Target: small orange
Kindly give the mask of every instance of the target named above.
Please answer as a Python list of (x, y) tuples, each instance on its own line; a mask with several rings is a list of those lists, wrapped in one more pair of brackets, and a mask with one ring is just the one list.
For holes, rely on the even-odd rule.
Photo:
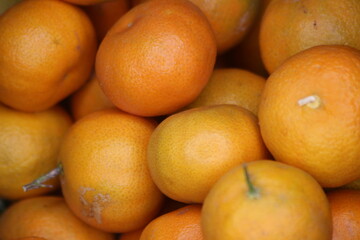
[(0, 23), (0, 102), (19, 110), (32, 112), (44, 110), (53, 106), (79, 88), (89, 77), (93, 67), (96, 50), (96, 38), (94, 29), (87, 15), (80, 9), (70, 4), (61, 1), (45, 0), (24, 0), (14, 6), (1, 16)]
[(261, 137), (259, 128), (256, 116), (249, 111), (241, 107), (234, 105), (225, 105), (218, 105), (195, 108), (177, 113), (170, 116), (161, 122), (157, 127), (151, 136), (148, 146), (147, 160), (151, 175), (154, 182), (165, 195), (177, 201), (187, 203), (202, 203), (208, 192), (216, 181), (226, 172), (231, 168), (241, 163), (261, 159), (267, 157), (267, 152)]
[(303, 170), (276, 161), (264, 160), (260, 160), (242, 164), (231, 169), (219, 179), (206, 197), (202, 210), (202, 228), (205, 239), (210, 240), (261, 240), (331, 240), (332, 227), (330, 207), (326, 195), (322, 188), (314, 178)]
[(71, 118), (67, 112), (58, 105), (42, 112), (28, 113), (12, 109), (0, 104), (0, 198), (2, 198), (14, 200), (44, 194), (56, 189), (59, 185), (57, 180), (45, 184), (51, 184), (55, 188), (42, 188), (24, 192), (22, 187), (56, 167), (58, 153), (61, 143), (66, 132), (72, 124)]
[(83, 222), (73, 215), (62, 197), (50, 196), (41, 196), (18, 201), (12, 204), (0, 217), (0, 240), (12, 240), (29, 236), (37, 236), (45, 239), (52, 240), (113, 240), (115, 239), (113, 234), (106, 233), (93, 228)]
[(130, 5), (127, 0), (110, 0), (112, 1), (107, 1), (99, 3), (100, 4), (91, 5), (84, 7), (85, 10), (91, 19), (96, 31), (98, 40), (100, 43), (108, 31), (116, 21), (130, 9)]
[(193, 101), (205, 86), (209, 79), (214, 66), (216, 55), (216, 46), (214, 34), (206, 18), (198, 7), (186, 0), (171, 1), (167, 0), (150, 1), (137, 5), (120, 18), (109, 31), (100, 45), (96, 59), (96, 74), (101, 87), (114, 105), (123, 110), (130, 113), (143, 116), (153, 116), (171, 114)]
[(70, 97), (70, 106), (72, 115), (76, 121), (86, 115), (96, 111), (114, 107), (114, 106), (110, 101), (105, 95), (99, 85), (97, 79), (95, 75), (93, 75), (92, 78)]
[(162, 206), (163, 196), (152, 180), (147, 166), (146, 157), (147, 144), (156, 124), (153, 120), (131, 115), (116, 109), (107, 109), (90, 114), (77, 121), (70, 129), (65, 137), (59, 153), (59, 161), (62, 165), (63, 173), (60, 177), (61, 181), (62, 192), (67, 203), (76, 216), (86, 223), (103, 231), (121, 233), (133, 231), (143, 227), (154, 218)]
[(338, 187), (360, 178), (360, 115), (360, 51), (354, 48), (343, 46), (316, 46), (299, 53), (285, 61), (267, 80), (260, 104), (258, 117), (262, 136), (266, 145), (276, 160), (298, 167), (308, 172), (316, 178), (323, 187)]
[(337, 189), (337, 190), (328, 191), (327, 195), (329, 200), (332, 216), (333, 228), (333, 236), (332, 240), (351, 240), (360, 239), (360, 208), (359, 204), (360, 200), (360, 191), (358, 190)]
[(142, 232), (140, 240), (162, 240), (179, 239), (200, 240), (204, 239), (201, 228), (201, 205), (189, 205), (179, 209), (160, 216), (151, 221), (145, 228)]
[(345, 45), (360, 49), (360, 31), (357, 30), (360, 28), (360, 1), (356, 0), (296, 0), (292, 1), (286, 0), (271, 0), (263, 16), (260, 29), (260, 50), (263, 62), (268, 72), (271, 73), (285, 61), (289, 57), (301, 51), (314, 46), (323, 45)]
[(216, 68), (213, 72), (209, 81), (201, 93), (187, 108), (191, 108), (203, 106), (207, 106), (223, 104), (233, 104), (238, 105), (250, 111), (257, 116), (261, 94), (265, 86), (265, 78), (262, 77), (246, 70), (234, 68)]

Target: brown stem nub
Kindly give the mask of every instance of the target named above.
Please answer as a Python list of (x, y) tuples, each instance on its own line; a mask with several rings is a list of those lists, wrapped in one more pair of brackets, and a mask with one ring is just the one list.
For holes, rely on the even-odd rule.
[(43, 184), (43, 182), (45, 182), (52, 178), (54, 178), (58, 176), (62, 171), (62, 166), (61, 164), (57, 164), (59, 165), (54, 169), (42, 176), (38, 178), (32, 182), (23, 186), (24, 193), (25, 192), (26, 192), (33, 189), (42, 188), (52, 188), (53, 186), (54, 185)]
[(246, 183), (248, 187), (248, 196), (252, 199), (256, 199), (260, 196), (259, 191), (253, 184), (250, 178), (246, 164), (243, 164), (243, 168), (245, 175)]

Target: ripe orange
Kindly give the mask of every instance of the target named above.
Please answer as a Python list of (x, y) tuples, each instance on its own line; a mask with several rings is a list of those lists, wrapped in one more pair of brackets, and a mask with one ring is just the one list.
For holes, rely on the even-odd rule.
[(214, 70), (208, 83), (200, 94), (187, 108), (191, 108), (203, 106), (207, 106), (223, 104), (233, 104), (238, 105), (250, 111), (257, 116), (261, 94), (265, 86), (265, 78), (245, 70), (234, 68), (218, 68)]
[(298, 239), (315, 240), (331, 240), (332, 227), (329, 203), (323, 190), (316, 180), (307, 173), (297, 168), (276, 161), (260, 160), (240, 165), (227, 172), (212, 188), (205, 200), (202, 211), (202, 228), (205, 240), (238, 240), (242, 239), (251, 240), (294, 240)]
[(59, 186), (58, 181), (53, 181), (45, 184), (52, 184), (55, 188), (44, 188), (33, 190), (28, 192), (24, 192), (22, 186), (29, 183), (38, 178), (52, 169), (56, 166), (58, 152), (65, 133), (72, 124), (69, 114), (58, 106), (49, 109), (41, 112), (33, 113), (26, 113), (12, 109), (0, 104), (0, 198), (10, 199), (12, 200), (39, 195), (44, 194), (51, 191)]
[(148, 224), (142, 232), (140, 240), (160, 240), (179, 239), (200, 240), (204, 239), (202, 234), (201, 225), (201, 205), (189, 205), (179, 209), (160, 216), (156, 218)]
[(259, 109), (259, 120), (262, 136), (268, 148), (276, 160), (299, 167), (313, 175), (323, 187), (338, 187), (360, 178), (360, 126), (360, 51), (350, 47), (342, 46), (317, 46), (299, 53), (290, 58), (269, 77), (264, 89)]
[(155, 183), (163, 193), (174, 200), (186, 203), (202, 203), (208, 192), (216, 181), (226, 172), (231, 168), (240, 163), (261, 159), (267, 157), (267, 152), (261, 137), (257, 119), (250, 111), (235, 105), (217, 105), (196, 108), (180, 112), (172, 115), (160, 123), (151, 136), (148, 148), (147, 160), (151, 175)]
[(212, 30), (206, 18), (196, 6), (185, 0), (172, 1), (164, 0), (150, 1), (134, 7), (119, 19), (106, 35), (99, 48), (96, 60), (96, 72), (101, 87), (114, 105), (123, 110), (130, 113), (143, 116), (153, 116), (170, 114), (183, 107), (195, 99), (207, 83), (213, 69), (216, 55), (216, 44)]
[(90, 113), (101, 110), (114, 107), (114, 106), (110, 101), (105, 95), (101, 89), (98, 83), (97, 79), (94, 74), (91, 79), (85, 84), (76, 92), (71, 96), (70, 101), (70, 106), (73, 117), (77, 120), (81, 118)]
[(331, 209), (333, 226), (333, 236), (332, 240), (349, 240), (360, 239), (360, 208), (359, 204), (360, 200), (360, 190), (348, 190), (342, 189), (340, 190), (334, 190), (327, 193)]
[(53, 106), (79, 88), (89, 77), (93, 66), (96, 48), (96, 39), (93, 27), (88, 17), (83, 11), (76, 7), (61, 1), (45, 0), (25, 0), (9, 9), (0, 19), (0, 102), (22, 111), (41, 111)]
[(268, 6), (263, 17), (260, 30), (260, 46), (262, 59), (268, 72), (271, 73), (289, 57), (301, 51), (314, 46), (323, 45), (347, 45), (355, 48), (360, 49), (360, 31), (357, 30), (360, 28), (360, 1), (356, 0), (340, 0), (336, 1), (330, 0), (303, 0), (299, 1), (279, 0), (272, 0)]
[(18, 201), (9, 207), (7, 209), (0, 217), (0, 240), (11, 240), (21, 238), (28, 236), (36, 236), (50, 240), (104, 240), (114, 240), (114, 236), (111, 234), (103, 232), (93, 228), (81, 221), (70, 211), (62, 197), (48, 196), (41, 196)]
[(81, 220), (94, 227), (104, 231), (122, 233), (136, 230), (143, 227), (154, 218), (161, 207), (163, 200), (163, 196), (151, 179), (146, 160), (146, 149), (151, 134), (156, 127), (156, 123), (152, 120), (127, 114), (115, 109), (109, 109), (96, 112), (86, 116), (75, 123), (68, 132), (60, 149), (59, 160), (63, 168), (63, 174), (61, 180), (62, 191), (66, 201), (70, 208)]
[(89, 16), (95, 28), (97, 34), (97, 38), (100, 43), (108, 31), (116, 21), (130, 9), (130, 5), (127, 0), (112, 0), (110, 1), (105, 1), (98, 4), (86, 6), (84, 9)]
[(259, 109), (259, 120), (262, 136), (268, 148), (276, 160), (299, 167), (313, 175), (323, 187), (338, 187), (360, 178), (360, 130), (360, 94), (360, 51), (350, 47), (342, 46), (317, 46), (300, 53), (290, 58), (269, 77), (266, 83)]

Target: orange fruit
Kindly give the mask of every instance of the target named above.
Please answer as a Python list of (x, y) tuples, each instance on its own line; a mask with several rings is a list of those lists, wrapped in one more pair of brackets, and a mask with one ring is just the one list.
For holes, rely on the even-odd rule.
[(96, 73), (101, 87), (114, 105), (123, 110), (130, 113), (143, 116), (153, 116), (170, 114), (183, 107), (195, 99), (207, 83), (213, 69), (216, 56), (216, 45), (213, 32), (206, 18), (196, 6), (186, 0), (170, 1), (162, 0), (158, 1), (151, 1), (135, 6), (118, 20), (109, 31), (100, 45), (96, 59)]
[(89, 225), (104, 231), (122, 233), (136, 230), (143, 227), (154, 218), (161, 207), (163, 200), (163, 196), (152, 180), (146, 162), (146, 149), (151, 134), (157, 125), (154, 121), (124, 113), (115, 109), (109, 109), (96, 112), (86, 116), (75, 123), (70, 129), (64, 140), (60, 150), (59, 159), (63, 169), (63, 175), (60, 175), (63, 194), (67, 203), (76, 216)]
[(96, 39), (93, 27), (88, 17), (83, 11), (76, 7), (61, 1), (45, 0), (24, 0), (7, 11), (0, 19), (0, 102), (19, 110), (28, 111), (41, 111), (53, 106), (79, 88), (89, 77), (93, 66), (96, 48)]
[(257, 119), (250, 111), (235, 105), (217, 105), (196, 108), (180, 112), (172, 115), (161, 122), (151, 136), (148, 147), (147, 159), (151, 175), (155, 183), (163, 193), (174, 200), (186, 203), (202, 203), (209, 190), (220, 177), (231, 168), (241, 163), (260, 159), (267, 156), (267, 152), (261, 137)]
[(238, 105), (250, 111), (254, 114), (257, 115), (261, 94), (265, 86), (265, 78), (246, 70), (234, 68), (219, 68), (214, 70), (210, 80), (201, 93), (187, 108), (225, 104), (233, 104)]
[(143, 228), (141, 228), (141, 229), (126, 233), (119, 235), (121, 236), (117, 239), (120, 240), (139, 240), (142, 232), (143, 230)]
[(270, 74), (289, 57), (301, 51), (314, 46), (323, 45), (347, 45), (355, 48), (360, 49), (360, 31), (357, 30), (360, 28), (360, 1), (356, 0), (341, 0), (337, 1), (329, 0), (305, 0), (299, 1), (277, 0), (272, 0), (268, 6), (263, 17), (260, 30), (260, 49), (262, 58), (265, 66)]
[(113, 0), (111, 1), (105, 1), (98, 4), (86, 6), (84, 9), (89, 16), (95, 28), (97, 34), (97, 38), (99, 42), (103, 39), (107, 32), (118, 19), (127, 12), (130, 8), (129, 4), (127, 0)]
[(360, 190), (355, 190), (339, 189), (337, 190), (333, 190), (327, 193), (327, 195), (330, 205), (332, 217), (333, 227), (333, 236), (332, 240), (349, 240), (360, 239), (360, 208), (359, 204), (360, 200)]
[(190, 0), (202, 10), (207, 17), (215, 34), (218, 52), (223, 53), (242, 41), (244, 37), (247, 33), (255, 20), (260, 2), (260, 0)]
[(10, 199), (12, 200), (39, 195), (44, 194), (51, 191), (59, 186), (58, 181), (53, 181), (45, 184), (52, 184), (55, 188), (42, 188), (27, 192), (24, 192), (22, 186), (31, 182), (49, 171), (55, 167), (57, 163), (57, 157), (60, 145), (66, 132), (72, 123), (69, 114), (62, 109), (61, 107), (57, 106), (41, 112), (33, 113), (27, 113), (12, 109), (0, 104), (0, 198)]
[(81, 118), (90, 113), (101, 110), (114, 107), (114, 106), (110, 101), (105, 95), (101, 89), (98, 83), (97, 79), (95, 75), (93, 75), (92, 78), (70, 97), (70, 105), (72, 116), (77, 120)]
[[(199, 7), (206, 16), (214, 32), (216, 40), (218, 53), (223, 53), (242, 41), (252, 25), (258, 13), (258, 7), (260, 3), (260, 0), (189, 0)], [(133, 0), (133, 6), (145, 2), (150, 0)]]
[(320, 183), (324, 187), (338, 187), (360, 178), (360, 131), (356, 130), (360, 128), (360, 82), (360, 51), (350, 47), (342, 46), (318, 46), (305, 50), (295, 55), (282, 64), (267, 80), (259, 108), (259, 122), (263, 140), (276, 160), (298, 167), (312, 174)]
[(21, 238), (28, 236), (37, 236), (45, 239), (54, 240), (86, 240), (90, 239), (95, 240), (114, 240), (114, 235), (100, 231), (91, 227), (80, 220), (70, 211), (62, 197), (50, 196), (41, 196), (27, 199), (21, 200), (11, 205), (0, 217), (0, 239), (5, 240), (11, 240)]
[(201, 205), (189, 205), (179, 209), (160, 216), (151, 221), (144, 229), (141, 235), (140, 240), (160, 240), (179, 239), (200, 240), (204, 239), (202, 234), (201, 227)]
[(242, 239), (251, 240), (277, 240), (281, 239), (292, 240), (298, 239), (317, 240), (331, 240), (332, 227), (331, 214), (327, 198), (322, 188), (314, 178), (303, 170), (276, 161), (264, 160), (258, 160), (234, 167), (220, 178), (213, 187), (207, 196), (204, 202), (201, 221), (204, 238), (208, 240), (224, 239), (229, 240), (238, 240)]

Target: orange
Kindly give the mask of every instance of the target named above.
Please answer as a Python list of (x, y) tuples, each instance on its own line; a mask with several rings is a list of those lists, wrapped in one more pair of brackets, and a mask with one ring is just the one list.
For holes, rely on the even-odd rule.
[(348, 190), (340, 189), (338, 190), (334, 190), (327, 193), (331, 209), (333, 226), (333, 236), (332, 240), (349, 240), (360, 239), (360, 208), (359, 204), (360, 200), (360, 190)]
[(36, 236), (50, 240), (86, 240), (90, 239), (95, 240), (114, 240), (114, 235), (97, 230), (84, 223), (72, 214), (62, 197), (48, 196), (41, 196), (18, 201), (9, 207), (7, 209), (0, 217), (0, 239), (5, 240), (11, 240), (21, 238), (28, 236)]
[(260, 51), (259, 40), (259, 36), (261, 21), (263, 15), (267, 6), (272, 0), (261, 0), (260, 3), (259, 11), (254, 22), (249, 31), (244, 37), (239, 44), (235, 47), (231, 53), (231, 57), (237, 66), (241, 68), (247, 69), (259, 75), (267, 77), (268, 74), (262, 61)]
[(76, 7), (61, 1), (45, 0), (24, 0), (7, 11), (0, 19), (0, 102), (19, 110), (28, 111), (41, 111), (53, 106), (76, 90), (89, 78), (94, 62), (96, 47), (96, 39), (94, 29), (88, 17), (83, 11)]
[(204, 238), (208, 240), (244, 240), (278, 240), (282, 239), (291, 240), (303, 239), (310, 240), (331, 240), (332, 227), (331, 214), (327, 198), (322, 188), (314, 178), (303, 170), (275, 161), (259, 160), (237, 166), (225, 173), (213, 187), (207, 196), (203, 205), (201, 222)]
[(317, 46), (301, 52), (290, 58), (269, 77), (264, 89), (259, 109), (259, 120), (262, 136), (268, 148), (276, 160), (298, 167), (312, 174), (320, 183), (324, 187), (338, 187), (360, 178), (360, 130), (360, 93), (360, 51), (351, 47), (341, 46)]
[(151, 175), (155, 183), (164, 194), (177, 201), (187, 203), (202, 203), (208, 192), (216, 181), (226, 172), (231, 168), (241, 163), (260, 159), (267, 156), (267, 152), (261, 137), (257, 119), (250, 111), (235, 105), (216, 105), (196, 108), (180, 112), (172, 115), (160, 123), (151, 136), (148, 148), (147, 160)]
[(110, 101), (105, 95), (101, 89), (98, 83), (97, 79), (95, 75), (93, 75), (92, 78), (70, 97), (70, 106), (73, 117), (77, 120), (90, 113), (101, 110), (114, 107), (114, 106)]
[(202, 234), (201, 225), (201, 205), (189, 205), (179, 209), (160, 216), (155, 219), (148, 224), (143, 231), (141, 235), (140, 240), (156, 240), (183, 239), (200, 240), (204, 239)]
[(120, 240), (139, 240), (142, 232), (143, 230), (143, 228), (141, 228), (141, 229), (126, 233), (119, 235), (121, 236), (117, 239)]
[(270, 74), (289, 57), (301, 51), (314, 46), (323, 45), (347, 45), (355, 48), (360, 49), (360, 31), (357, 30), (360, 28), (360, 1), (356, 0), (340, 0), (336, 1), (330, 0), (303, 0), (299, 1), (279, 0), (272, 0), (268, 6), (263, 17), (260, 30), (260, 48), (262, 59), (267, 70)]
[(149, 138), (156, 126), (154, 121), (124, 113), (114, 108), (96, 112), (86, 116), (75, 123), (68, 132), (60, 149), (59, 160), (62, 165), (63, 173), (60, 177), (63, 195), (71, 210), (84, 222), (103, 231), (122, 233), (136, 230), (143, 227), (154, 218), (161, 207), (163, 200), (163, 196), (152, 180), (146, 162), (146, 151)]
[(101, 87), (114, 105), (123, 110), (130, 113), (143, 116), (153, 116), (170, 114), (190, 103), (198, 96), (208, 81), (212, 72), (216, 56), (216, 45), (213, 32), (206, 18), (196, 6), (185, 0), (172, 1), (164, 0), (151, 1), (135, 6), (118, 20), (109, 31), (100, 45), (96, 59), (96, 73)]
[(116, 21), (130, 9), (130, 5), (127, 0), (114, 0), (110, 1), (105, 1), (98, 4), (86, 6), (84, 9), (89, 16), (95, 28), (97, 34), (97, 38), (99, 42), (103, 39), (107, 32)]
[[(242, 41), (242, 40), (248, 32), (254, 21), (258, 12), (258, 7), (260, 3), (260, 0), (189, 0), (199, 7), (206, 16), (214, 32), (216, 39), (218, 53), (223, 53)], [(133, 4), (136, 5), (143, 2), (150, 1), (148, 0), (133, 0)]]
[(210, 80), (196, 100), (186, 107), (188, 108), (225, 104), (233, 104), (238, 105), (250, 111), (254, 114), (257, 115), (261, 94), (265, 86), (265, 78), (246, 70), (234, 68), (219, 68), (214, 70)]
[(51, 170), (56, 166), (58, 152), (65, 133), (72, 124), (69, 114), (62, 109), (61, 107), (57, 106), (41, 112), (33, 113), (26, 113), (12, 109), (0, 104), (0, 198), (10, 199), (12, 200), (39, 195), (44, 194), (51, 191), (59, 186), (58, 181), (53, 181), (45, 184), (52, 184), (55, 188), (42, 188), (27, 192), (24, 192), (22, 186), (31, 182)]

